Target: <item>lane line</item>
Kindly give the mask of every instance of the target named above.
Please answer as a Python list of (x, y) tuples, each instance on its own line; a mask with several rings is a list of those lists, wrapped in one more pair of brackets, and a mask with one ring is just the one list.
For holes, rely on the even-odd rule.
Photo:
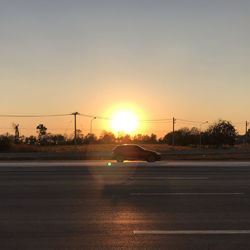
[(130, 193), (131, 196), (183, 196), (192, 196), (200, 195), (211, 196), (216, 195), (214, 196), (237, 195), (245, 195), (245, 193), (202, 193), (194, 192), (190, 193), (178, 192), (171, 192), (167, 193)]
[(131, 177), (128, 179), (135, 180), (207, 180), (210, 178), (206, 177)]
[(165, 230), (155, 230), (143, 231), (135, 230), (132, 232), (136, 235), (181, 235), (202, 234), (250, 234), (250, 230)]

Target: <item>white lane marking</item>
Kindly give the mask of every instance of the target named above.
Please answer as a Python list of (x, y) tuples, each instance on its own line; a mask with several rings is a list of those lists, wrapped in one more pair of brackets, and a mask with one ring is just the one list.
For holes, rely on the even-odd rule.
[(196, 234), (250, 234), (250, 230), (166, 230), (168, 231), (162, 230), (158, 230), (140, 231), (136, 230), (132, 232), (136, 235), (146, 235), (150, 234), (161, 235), (180, 235), (187, 234), (185, 235)]
[(216, 195), (214, 196), (219, 195), (245, 195), (245, 193), (204, 193), (200, 192), (200, 193), (195, 192), (189, 193), (177, 192), (173, 193), (175, 192), (170, 193), (171, 192), (167, 193), (132, 193), (129, 195), (134, 196), (183, 196), (181, 195), (185, 196), (192, 195), (190, 196), (195, 195), (202, 195), (209, 196)]
[(135, 180), (207, 180), (210, 178), (206, 177), (131, 177), (128, 179)]

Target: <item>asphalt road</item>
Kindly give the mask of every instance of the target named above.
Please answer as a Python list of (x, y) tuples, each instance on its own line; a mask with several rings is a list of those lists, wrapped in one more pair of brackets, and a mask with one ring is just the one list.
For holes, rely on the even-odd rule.
[(105, 161), (87, 161), (83, 162), (0, 162), (0, 249), (172, 249), (190, 250), (199, 249), (216, 249), (221, 250), (230, 249), (245, 250), (250, 249), (250, 162), (163, 162), (155, 163), (131, 162), (120, 164), (112, 162), (110, 167)]

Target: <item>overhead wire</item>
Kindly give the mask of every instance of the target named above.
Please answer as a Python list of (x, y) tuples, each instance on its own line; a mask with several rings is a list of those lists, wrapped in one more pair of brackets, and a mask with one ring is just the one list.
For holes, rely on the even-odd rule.
[(114, 120), (112, 118), (99, 116), (95, 115), (91, 115), (79, 113), (78, 115), (81, 116), (91, 118), (99, 119), (110, 120)]
[[(0, 114), (0, 117), (5, 118), (30, 118), (49, 117), (60, 117), (71, 116), (75, 114), (84, 117), (93, 118), (97, 119), (113, 121), (113, 118), (96, 115), (92, 115), (83, 113), (80, 113), (76, 112), (78, 113), (74, 113), (54, 114), (45, 114), (29, 115), (9, 114)], [(144, 123), (161, 124), (165, 124), (172, 123), (173, 118), (162, 118), (160, 119), (140, 119), (136, 121)], [(209, 124), (209, 122), (199, 121), (189, 120), (178, 118), (175, 119), (176, 124), (190, 125), (195, 124), (205, 124), (205, 123)], [(246, 123), (244, 122), (231, 122), (234, 124), (238, 126), (242, 126)]]
[(10, 117), (8, 118), (13, 117), (28, 118), (43, 117), (54, 117), (65, 116), (69, 116), (73, 114), (54, 114), (38, 115), (4, 115), (0, 114), (0, 117)]
[(146, 122), (167, 122), (167, 121), (171, 122), (172, 120), (172, 118), (166, 118), (164, 119), (155, 119), (143, 120), (139, 120), (137, 121)]
[(176, 118), (177, 122), (178, 121), (186, 122), (199, 124), (204, 123), (208, 123), (203, 121), (198, 121), (188, 120)]

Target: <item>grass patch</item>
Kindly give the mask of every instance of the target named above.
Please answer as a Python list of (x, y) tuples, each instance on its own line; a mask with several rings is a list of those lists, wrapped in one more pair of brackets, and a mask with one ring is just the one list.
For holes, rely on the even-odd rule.
[[(14, 144), (9, 148), (8, 152), (74, 152), (75, 148), (74, 145), (64, 145), (46, 146), (32, 145), (18, 144)], [(172, 151), (191, 150), (200, 149), (199, 146), (175, 146), (175, 147), (165, 144), (138, 144), (141, 146), (145, 148), (146, 149), (156, 151)], [(77, 148), (77, 152), (109, 152), (113, 150), (117, 145), (118, 144), (92, 144), (88, 145), (78, 145)], [(233, 148), (239, 148), (245, 149), (245, 147), (241, 146), (237, 146)], [(229, 147), (223, 147), (223, 149), (229, 149)], [(248, 146), (249, 151), (250, 150), (250, 146)]]

